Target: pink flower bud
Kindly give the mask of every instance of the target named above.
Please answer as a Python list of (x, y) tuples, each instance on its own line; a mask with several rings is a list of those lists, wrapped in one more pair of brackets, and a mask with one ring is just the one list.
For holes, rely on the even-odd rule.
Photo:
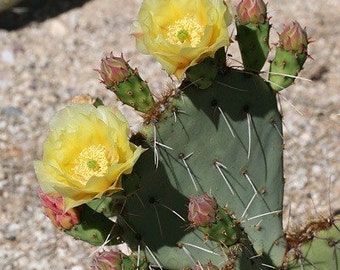
[(198, 226), (208, 226), (215, 222), (216, 219), (215, 216), (217, 208), (217, 204), (216, 199), (211, 197), (206, 193), (203, 194), (195, 197), (191, 197), (189, 200), (188, 213), (188, 218), (191, 223), (191, 225), (195, 227)]
[(91, 270), (120, 270), (121, 268), (121, 263), (122, 259), (121, 252), (118, 251), (114, 249), (109, 249), (111, 250), (105, 250), (101, 252), (98, 252), (94, 257), (92, 261)]
[(126, 79), (131, 73), (131, 69), (127, 61), (124, 60), (123, 55), (122, 53), (120, 57), (116, 57), (111, 53), (111, 54), (102, 59), (100, 69), (96, 69), (99, 73), (102, 79), (102, 83), (104, 83), (105, 84), (107, 88), (111, 88), (116, 85), (126, 80)]
[(279, 34), (279, 46), (283, 49), (289, 51), (300, 52), (304, 52), (307, 50), (308, 40), (307, 34), (305, 30), (300, 25), (297, 21), (293, 21), (290, 25), (286, 26), (281, 34)]
[(255, 24), (264, 23), (267, 19), (267, 11), (266, 4), (262, 1), (264, 0), (241, 0), (241, 2), (237, 5), (236, 9), (237, 15), (237, 19), (240, 23), (245, 24), (251, 23)]
[(57, 195), (50, 195), (46, 194), (39, 190), (39, 196), (41, 200), (45, 213), (47, 216), (57, 228), (64, 229), (70, 229), (79, 223), (79, 213), (77, 209), (73, 208), (64, 213), (64, 202), (62, 197)]

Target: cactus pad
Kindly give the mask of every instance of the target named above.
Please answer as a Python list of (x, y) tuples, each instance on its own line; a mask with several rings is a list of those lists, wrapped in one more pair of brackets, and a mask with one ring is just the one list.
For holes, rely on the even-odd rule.
[(264, 22), (266, 23), (252, 24), (253, 23), (245, 24), (237, 23), (237, 40), (239, 45), (244, 67), (247, 70), (255, 72), (260, 72), (265, 62), (266, 62), (269, 51), (269, 43), (268, 45), (270, 26), (269, 21)]
[[(260, 76), (246, 74), (240, 71), (230, 69), (225, 74), (217, 76), (214, 84), (206, 90), (200, 90), (193, 86), (181, 86), (182, 92), (176, 92), (163, 104), (165, 109), (156, 123), (151, 123), (145, 126), (143, 133), (147, 139), (150, 149), (140, 159), (135, 167), (136, 174), (140, 176), (140, 188), (134, 195), (127, 197), (123, 212), (118, 222), (124, 229), (123, 235), (133, 249), (140, 247), (144, 249), (151, 264), (170, 269), (184, 269), (192, 266), (196, 263), (206, 264), (210, 261), (217, 265), (227, 265), (234, 262), (238, 269), (259, 269), (259, 264), (270, 265), (281, 265), (285, 249), (282, 234), (281, 218), (283, 185), (282, 166), (282, 156), (281, 117), (277, 110), (275, 95)], [(253, 247), (243, 248), (246, 242), (236, 238), (236, 243), (226, 250), (221, 247), (221, 243), (207, 240), (202, 233), (189, 227), (187, 219), (187, 207), (190, 196), (201, 194), (208, 190), (217, 200), (218, 204), (228, 209), (241, 223), (245, 233), (253, 243)], [(240, 248), (244, 251), (237, 256), (238, 260), (224, 254)], [(249, 256), (257, 259), (250, 260)], [(250, 252), (247, 257), (243, 255)]]

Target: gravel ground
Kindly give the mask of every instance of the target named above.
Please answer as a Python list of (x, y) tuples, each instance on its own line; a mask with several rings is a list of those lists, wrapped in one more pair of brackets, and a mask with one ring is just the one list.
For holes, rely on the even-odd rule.
[[(131, 22), (135, 19), (141, 0), (123, 0), (63, 1), (47, 1), (45, 5), (32, 8), (15, 8), (11, 15), (0, 15), (0, 158), (0, 270), (21, 269), (68, 269), (75, 270), (88, 269), (90, 262), (89, 256), (93, 250), (90, 246), (58, 232), (42, 213), (36, 193), (38, 187), (32, 165), (32, 161), (42, 156), (42, 144), (46, 136), (48, 122), (54, 112), (67, 104), (73, 96), (87, 93), (94, 96), (107, 96), (93, 69), (98, 67), (103, 54), (112, 51), (118, 53), (123, 52), (133, 66), (138, 66), (141, 74), (155, 90), (163, 89), (171, 82), (150, 57), (141, 55), (136, 51), (134, 40), (128, 34)], [(283, 92), (281, 98), (286, 128), (285, 133), (286, 144), (285, 161), (286, 190), (285, 199), (285, 217), (291, 207), (291, 222), (300, 223), (316, 214), (311, 205), (315, 202), (317, 214), (327, 213), (330, 206), (332, 210), (340, 209), (340, 124), (340, 85), (339, 81), (340, 65), (340, 31), (339, 18), (340, 0), (317, 1), (273, 0), (268, 5), (276, 31), (282, 29), (282, 24), (297, 18), (306, 28), (316, 42), (311, 44), (310, 54), (315, 60), (308, 60), (301, 76), (313, 80), (312, 82), (302, 80)], [(236, 50), (230, 51), (237, 57)], [(70, 6), (73, 1), (78, 5)]]

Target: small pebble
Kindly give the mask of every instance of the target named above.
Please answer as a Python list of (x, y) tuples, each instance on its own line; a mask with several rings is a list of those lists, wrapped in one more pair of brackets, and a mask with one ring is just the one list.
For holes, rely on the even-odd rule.
[(11, 65), (15, 63), (15, 58), (14, 54), (12, 50), (5, 50), (1, 51), (1, 59), (4, 64), (6, 64)]
[(74, 266), (70, 269), (73, 270), (83, 270), (85, 269), (81, 266)]
[(57, 20), (52, 20), (49, 25), (49, 29), (48, 29), (50, 33), (54, 36), (56, 36), (61, 37), (66, 35), (68, 31), (66, 27), (61, 21)]

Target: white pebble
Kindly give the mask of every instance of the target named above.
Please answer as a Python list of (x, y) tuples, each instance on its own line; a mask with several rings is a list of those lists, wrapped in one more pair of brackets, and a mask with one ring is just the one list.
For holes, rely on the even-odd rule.
[(3, 63), (11, 65), (12, 63), (13, 65), (15, 61), (15, 57), (14, 54), (12, 50), (3, 50), (1, 53), (1, 59)]

